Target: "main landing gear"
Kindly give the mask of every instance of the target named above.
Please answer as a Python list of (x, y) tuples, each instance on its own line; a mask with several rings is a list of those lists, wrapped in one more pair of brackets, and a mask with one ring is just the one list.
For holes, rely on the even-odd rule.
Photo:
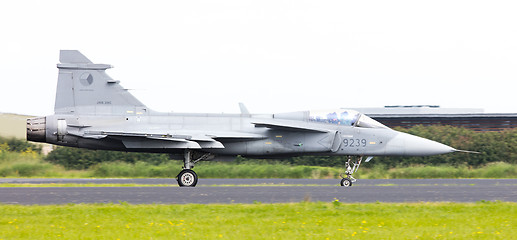
[(204, 153), (199, 157), (194, 160), (192, 160), (194, 155), (198, 153), (191, 150), (185, 150), (184, 159), (184, 163), (183, 170), (178, 174), (176, 178), (180, 187), (195, 187), (198, 181), (198, 177), (196, 173), (191, 169), (194, 168), (194, 164), (202, 160), (207, 160), (213, 156), (211, 153)]
[[(362, 160), (363, 156), (358, 156), (360, 157), (356, 160), (352, 162), (352, 157), (350, 156), (349, 155), (348, 160), (345, 164), (346, 172), (345, 170), (346, 177), (343, 177), (343, 174), (340, 175), (342, 178), (340, 185), (346, 187), (351, 187), (353, 183), (357, 181), (352, 175), (354, 173), (358, 170), (362, 162)], [(372, 158), (371, 156), (367, 158), (365, 162), (369, 162), (373, 157)]]

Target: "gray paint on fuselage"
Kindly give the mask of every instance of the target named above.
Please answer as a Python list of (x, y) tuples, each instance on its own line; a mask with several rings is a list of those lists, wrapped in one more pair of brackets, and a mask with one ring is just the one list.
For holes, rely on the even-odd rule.
[[(203, 151), (226, 155), (248, 155), (252, 156), (269, 155), (298, 155), (324, 152), (329, 155), (386, 155), (386, 140), (398, 133), (390, 129), (371, 129), (320, 123), (307, 123), (311, 126), (329, 129), (330, 133), (321, 133), (286, 131), (280, 131), (263, 127), (256, 127), (251, 123), (256, 118), (230, 114), (182, 114), (176, 113), (170, 114), (148, 115), (126, 115), (116, 116), (88, 115), (79, 117), (68, 115), (56, 115), (48, 118), (47, 125), (48, 129), (57, 129), (53, 124), (59, 119), (65, 119), (68, 125), (68, 132), (80, 135), (87, 131), (139, 132), (144, 133), (154, 133), (161, 134), (166, 133), (178, 135), (195, 133), (218, 136), (218, 132), (232, 131), (240, 133), (245, 133), (261, 135), (264, 139), (252, 139), (245, 141), (236, 141), (230, 138), (220, 140), (224, 145), (225, 149), (203, 149)], [(95, 139), (81, 138), (68, 134), (63, 142), (58, 142), (52, 131), (47, 131), (47, 138), (51, 143), (63, 145), (96, 149), (111, 149), (121, 151), (152, 152), (174, 153), (179, 152), (165, 146), (153, 149), (144, 147), (131, 149), (124, 147), (120, 140), (114, 139)], [(340, 145), (336, 153), (331, 151), (334, 130), (338, 132)], [(343, 145), (342, 141), (348, 141), (347, 145)]]

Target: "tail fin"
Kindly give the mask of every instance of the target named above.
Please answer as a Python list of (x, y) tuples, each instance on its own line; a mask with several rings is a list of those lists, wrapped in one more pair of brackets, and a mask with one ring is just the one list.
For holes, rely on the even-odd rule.
[(117, 115), (121, 114), (147, 111), (147, 107), (143, 104), (130, 93), (119, 85), (119, 81), (115, 81), (105, 73), (106, 69), (112, 68), (112, 65), (102, 64), (94, 64), (87, 58), (77, 50), (60, 50), (60, 64), (57, 65), (59, 72), (55, 106), (55, 114), (75, 114), (79, 113), (101, 115)]

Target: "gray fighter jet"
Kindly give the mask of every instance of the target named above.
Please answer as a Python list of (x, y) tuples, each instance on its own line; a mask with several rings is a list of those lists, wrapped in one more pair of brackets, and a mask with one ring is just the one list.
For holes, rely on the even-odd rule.
[(150, 109), (104, 72), (113, 66), (105, 64), (94, 64), (77, 50), (61, 50), (60, 55), (59, 72), (54, 115), (27, 119), (27, 140), (72, 147), (133, 152), (165, 153), (181, 155), (184, 161), (183, 170), (176, 176), (179, 186), (193, 187), (197, 184), (198, 176), (193, 170), (195, 163), (202, 160), (210, 160), (216, 157), (234, 157), (238, 155), (255, 158), (279, 158), (292, 156), (309, 155), (343, 156), (347, 158), (344, 175), (340, 185), (348, 187), (356, 180), (351, 175), (358, 170), (364, 155), (367, 163), (373, 156), (426, 156), (461, 151), (437, 142), (393, 130), (355, 110), (338, 109), (323, 111), (305, 111), (275, 114), (250, 114), (242, 103), (240, 114), (204, 114), (160, 113)]

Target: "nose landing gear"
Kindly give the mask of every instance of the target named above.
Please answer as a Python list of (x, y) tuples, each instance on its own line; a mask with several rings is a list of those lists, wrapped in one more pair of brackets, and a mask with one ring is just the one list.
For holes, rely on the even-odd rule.
[[(352, 162), (352, 158), (353, 157), (349, 156), (347, 161), (345, 164), (346, 172), (345, 170), (346, 177), (344, 177), (342, 173), (340, 176), (342, 177), (340, 184), (341, 186), (348, 187), (352, 186), (353, 183), (357, 181), (352, 175), (354, 173), (358, 170), (362, 162), (362, 160), (363, 156), (358, 156), (360, 157), (356, 160)], [(367, 158), (365, 162), (369, 162), (373, 157), (372, 158), (371, 156)]]

